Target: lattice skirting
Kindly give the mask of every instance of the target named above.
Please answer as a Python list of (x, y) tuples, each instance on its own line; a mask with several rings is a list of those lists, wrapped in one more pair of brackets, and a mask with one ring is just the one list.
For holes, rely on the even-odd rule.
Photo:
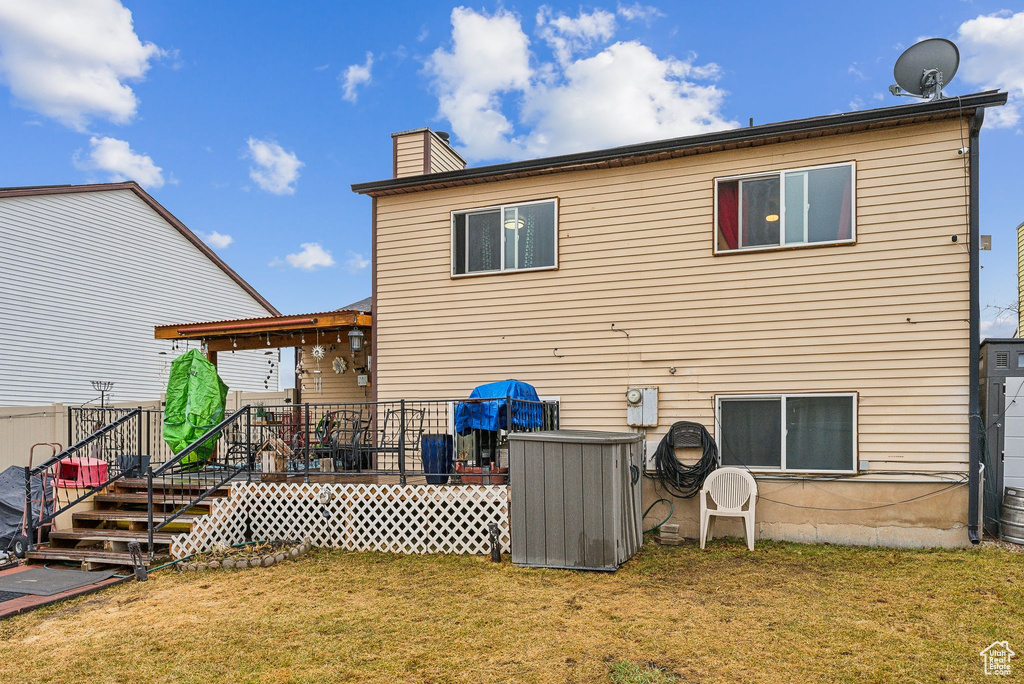
[(493, 485), (465, 485), (449, 486), (427, 485), (238, 483), (232, 486), (228, 497), (213, 500), (210, 514), (196, 521), (190, 533), (177, 536), (170, 547), (174, 558), (212, 549), (215, 543), (237, 544), (244, 541), (248, 516), (253, 540), (301, 540), (309, 538), (315, 546), (336, 547), (348, 550), (419, 553), (482, 554), (490, 551), (488, 522), (498, 523), (503, 553), (510, 550), (508, 487)]

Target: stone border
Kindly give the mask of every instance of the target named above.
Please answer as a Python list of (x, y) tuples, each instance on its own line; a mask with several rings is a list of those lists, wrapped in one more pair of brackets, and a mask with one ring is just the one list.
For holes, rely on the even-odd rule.
[(293, 546), (265, 555), (253, 555), (237, 557), (229, 557), (198, 563), (191, 562), (179, 563), (177, 567), (179, 571), (188, 572), (194, 572), (206, 570), (231, 569), (245, 569), (259, 567), (269, 567), (289, 559), (295, 560), (309, 552), (312, 547), (310, 540), (306, 540)]

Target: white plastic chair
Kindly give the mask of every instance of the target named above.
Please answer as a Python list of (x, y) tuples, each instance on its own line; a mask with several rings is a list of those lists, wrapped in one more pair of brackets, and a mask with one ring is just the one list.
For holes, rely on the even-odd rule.
[[(754, 526), (757, 491), (756, 481), (750, 473), (740, 468), (725, 467), (714, 470), (705, 480), (700, 493), (700, 548), (704, 550), (706, 541), (713, 538), (713, 516), (740, 517), (744, 519), (745, 534), (748, 550), (754, 550)], [(709, 496), (717, 508), (708, 508), (707, 496)]]

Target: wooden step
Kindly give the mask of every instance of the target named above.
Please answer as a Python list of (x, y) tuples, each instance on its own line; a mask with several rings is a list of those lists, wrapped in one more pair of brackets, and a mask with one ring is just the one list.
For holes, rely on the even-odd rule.
[[(148, 513), (143, 511), (97, 510), (90, 511), (76, 512), (72, 514), (73, 527), (77, 527), (77, 521), (126, 522), (148, 522)], [(191, 524), (206, 514), (183, 514), (173, 520), (170, 524)], [(161, 523), (165, 517), (161, 514), (154, 514), (154, 523)]]
[[(141, 504), (148, 504), (148, 493), (103, 493), (95, 496), (93, 500), (98, 503)], [(154, 493), (154, 504), (171, 505), (185, 505), (192, 504), (198, 506), (208, 506), (211, 498), (224, 498), (216, 494), (193, 504), (194, 497), (177, 495), (163, 495), (163, 493)]]
[[(205, 481), (187, 477), (179, 480), (160, 478), (154, 479), (154, 491), (189, 491), (197, 493), (203, 492), (219, 482), (220, 477)], [(148, 491), (148, 483), (146, 478), (122, 478), (112, 484), (119, 489)], [(227, 494), (230, 488), (230, 483), (219, 486), (213, 493)]]
[[(86, 547), (82, 548), (52, 548), (45, 546), (41, 546), (27, 553), (26, 558), (33, 561), (59, 561), (80, 563), (83, 569), (89, 569), (98, 566), (132, 566), (131, 554), (124, 552), (118, 552)], [(148, 554), (143, 554), (143, 560), (148, 565), (155, 565), (170, 559), (169, 554), (156, 554), (152, 560), (148, 559)]]
[[(117, 529), (91, 528), (74, 528), (70, 530), (51, 532), (49, 536), (51, 542), (55, 540), (82, 541), (115, 541), (122, 542), (137, 541), (148, 544), (148, 531), (136, 531)], [(153, 538), (154, 544), (170, 544), (179, 533), (161, 532), (154, 532)]]

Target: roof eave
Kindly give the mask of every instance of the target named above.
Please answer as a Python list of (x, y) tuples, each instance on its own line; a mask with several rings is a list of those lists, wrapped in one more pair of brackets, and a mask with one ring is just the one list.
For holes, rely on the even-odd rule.
[(876, 125), (907, 123), (972, 113), (978, 108), (1006, 104), (1006, 92), (987, 91), (980, 93), (911, 104), (808, 118), (624, 146), (602, 150), (471, 168), (455, 171), (397, 178), (354, 184), (350, 187), (356, 193), (374, 196), (423, 190), (444, 185), (478, 183), (508, 178), (557, 172), (634, 158), (654, 157), (658, 158), (700, 152), (700, 148), (713, 148), (706, 151), (771, 142), (773, 138), (785, 138), (835, 131), (852, 126), (865, 127)]

